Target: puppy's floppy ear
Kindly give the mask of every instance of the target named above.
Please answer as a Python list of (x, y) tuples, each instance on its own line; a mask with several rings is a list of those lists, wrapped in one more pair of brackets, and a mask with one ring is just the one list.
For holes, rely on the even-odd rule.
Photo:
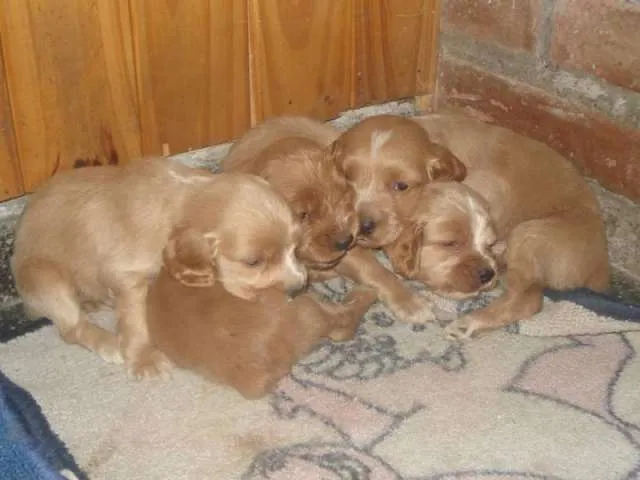
[(423, 242), (423, 224), (417, 224), (417, 225), (406, 227), (402, 232), (396, 241), (384, 249), (391, 263), (393, 270), (402, 277), (409, 279), (415, 278), (419, 271), (420, 265), (420, 252)]
[(192, 287), (205, 287), (212, 286), (215, 282), (215, 271), (212, 260), (216, 253), (216, 239), (210, 235), (193, 228), (186, 227), (177, 229), (173, 232), (163, 252), (163, 259), (165, 267), (170, 275), (185, 285)]
[(461, 181), (465, 179), (467, 172), (466, 166), (447, 148), (441, 145), (435, 143), (431, 143), (426, 161), (426, 170), (430, 181)]
[(343, 158), (344, 148), (339, 138), (326, 148), (325, 153), (325, 158), (329, 160), (335, 164), (341, 173), (343, 173)]

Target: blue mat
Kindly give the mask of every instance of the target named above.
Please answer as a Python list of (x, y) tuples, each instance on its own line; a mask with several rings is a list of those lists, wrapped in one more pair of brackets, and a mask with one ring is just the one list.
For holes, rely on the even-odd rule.
[(82, 480), (87, 479), (61, 441), (53, 431), (34, 398), (25, 390), (14, 383), (0, 372), (0, 476), (3, 480), (65, 480), (59, 471), (66, 470)]
[(544, 295), (553, 301), (570, 301), (590, 310), (600, 315), (607, 316), (615, 319), (640, 323), (640, 305), (626, 302), (608, 294), (596, 292), (585, 288), (564, 291), (545, 290)]

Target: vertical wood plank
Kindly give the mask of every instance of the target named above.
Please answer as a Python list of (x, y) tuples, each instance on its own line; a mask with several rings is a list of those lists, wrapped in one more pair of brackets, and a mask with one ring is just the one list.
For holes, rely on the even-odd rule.
[(324, 0), (249, 0), (249, 19), (252, 80), (252, 101), (254, 122), (274, 115), (289, 114), (303, 114), (323, 119), (329, 118), (349, 107), (353, 70), (353, 0), (328, 1)]
[[(16, 151), (14, 127), (12, 117), (6, 82), (6, 74), (4, 66), (4, 60), (1, 47), (0, 50), (0, 201), (21, 195), (23, 192), (22, 179)], [(2, 44), (1, 33), (0, 35), (0, 47)]]
[(246, 0), (131, 0), (131, 7), (143, 136), (144, 153), (181, 152), (232, 139), (243, 133), (250, 125)]
[(0, 11), (0, 28), (2, 32), (9, 93), (15, 122), (17, 148), (26, 191), (33, 190), (56, 171), (81, 165), (125, 162), (140, 155), (140, 134), (132, 59), (128, 5), (125, 0), (5, 0)]
[(433, 92), (435, 82), (436, 64), (436, 45), (439, 21), (438, 0), (355, 0), (355, 25), (355, 62), (356, 70), (354, 92), (350, 107), (357, 107), (368, 103), (409, 97)]

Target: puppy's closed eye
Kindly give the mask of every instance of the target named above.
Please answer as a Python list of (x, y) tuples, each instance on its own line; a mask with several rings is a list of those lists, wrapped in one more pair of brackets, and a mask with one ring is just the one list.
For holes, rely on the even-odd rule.
[(185, 285), (192, 287), (205, 287), (212, 286), (215, 282), (215, 273), (212, 261), (215, 254), (215, 239), (205, 235), (201, 231), (191, 228), (181, 228), (173, 232), (163, 252), (163, 258), (164, 264), (169, 274)]
[(446, 240), (448, 241), (444, 241), (440, 242), (440, 245), (447, 248), (456, 248), (460, 246), (459, 242), (455, 240)]
[(264, 264), (264, 260), (262, 258), (254, 257), (249, 257), (243, 261), (246, 266), (252, 268), (256, 268), (261, 266)]

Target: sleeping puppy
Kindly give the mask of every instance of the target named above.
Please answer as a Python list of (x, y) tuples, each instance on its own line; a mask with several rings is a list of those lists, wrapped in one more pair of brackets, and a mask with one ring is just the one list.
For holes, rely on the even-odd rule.
[(301, 223), (301, 242), (297, 253), (308, 267), (317, 270), (327, 270), (336, 266), (355, 242), (358, 228), (354, 206), (355, 198), (354, 193), (324, 149), (340, 132), (328, 125), (303, 117), (278, 117), (269, 120), (250, 130), (234, 144), (224, 162), (224, 171), (256, 174), (267, 180), (289, 203)]
[(498, 241), (497, 235), (486, 200), (468, 185), (458, 182), (435, 182), (425, 186), (421, 191), (414, 211), (409, 214), (406, 227), (395, 241), (384, 249), (394, 269), (406, 278), (421, 281), (439, 295), (456, 299), (464, 299), (492, 289), (496, 286), (499, 274), (504, 268), (504, 242)]
[[(597, 201), (579, 172), (572, 164), (546, 145), (502, 128), (460, 115), (433, 114), (411, 120), (397, 117), (382, 119), (390, 139), (400, 135), (406, 123), (424, 128), (424, 150), (430, 154), (458, 158), (466, 165), (468, 173), (464, 184), (469, 188), (466, 193), (454, 192), (443, 186), (445, 193), (427, 193), (414, 217), (414, 228), (406, 230), (387, 251), (399, 274), (421, 280), (440, 293), (457, 298), (470, 297), (494, 286), (498, 273), (495, 242), (506, 244), (504, 255), (506, 292), (488, 306), (461, 317), (448, 327), (448, 332), (457, 337), (470, 337), (474, 332), (501, 327), (530, 317), (541, 309), (544, 287), (561, 290), (585, 287), (602, 292), (610, 286), (606, 236)], [(390, 162), (396, 162), (406, 179), (416, 174), (415, 158), (409, 158), (404, 150), (387, 151)], [(491, 223), (486, 213), (487, 207), (491, 213)]]
[(465, 165), (444, 149), (440, 151), (431, 143), (421, 127), (412, 121), (389, 115), (368, 117), (341, 135), (332, 146), (334, 160), (356, 191), (356, 206), (360, 223), (361, 245), (368, 248), (382, 248), (394, 242), (404, 227), (404, 222), (415, 209), (423, 187), (431, 182), (442, 181), (462, 181), (466, 174)]
[[(183, 232), (171, 239), (165, 251), (165, 267), (151, 287), (148, 298), (148, 327), (152, 342), (178, 366), (192, 370), (209, 380), (231, 386), (247, 398), (259, 398), (270, 392), (281, 378), (288, 374), (294, 364), (324, 337), (339, 341), (351, 338), (356, 330), (360, 319), (375, 300), (375, 292), (355, 288), (345, 306), (319, 303), (308, 291), (288, 303), (285, 293), (278, 289), (270, 287), (259, 290), (255, 301), (248, 301), (229, 292), (219, 282), (207, 288), (194, 288), (182, 280), (193, 269), (203, 272), (208, 270), (213, 277), (217, 274), (209, 259), (215, 254), (208, 249), (209, 245), (202, 237)], [(261, 223), (257, 229), (270, 228)]]
[[(294, 251), (300, 231), (286, 202), (258, 177), (236, 174), (217, 175), (187, 167), (166, 159), (145, 159), (126, 166), (91, 167), (58, 174), (30, 198), (16, 231), (15, 248), (11, 263), (16, 285), (27, 311), (34, 316), (50, 318), (66, 341), (84, 346), (108, 361), (125, 361), (130, 374), (137, 378), (158, 374), (169, 366), (165, 357), (149, 346), (145, 317), (145, 304), (149, 279), (157, 274), (162, 264), (162, 252), (175, 229), (193, 228), (213, 248), (217, 279), (224, 288), (243, 298), (254, 298), (255, 290), (278, 284), (295, 293), (306, 284), (306, 270), (297, 262)], [(117, 336), (89, 321), (85, 309), (86, 304), (114, 301), (117, 314)], [(273, 243), (258, 230), (255, 237), (247, 238), (245, 224), (257, 219), (278, 229), (280, 243)], [(211, 281), (210, 272), (193, 269), (185, 280), (196, 284)]]
[(433, 318), (430, 303), (423, 297), (411, 291), (391, 272), (384, 268), (367, 248), (380, 246), (370, 242), (367, 235), (361, 236), (357, 214), (356, 192), (344, 175), (344, 169), (336, 162), (339, 157), (337, 144), (329, 148), (332, 143), (340, 134), (339, 129), (306, 117), (276, 117), (256, 126), (236, 142), (224, 162), (224, 171), (254, 173), (266, 179), (287, 199), (302, 223), (302, 240), (297, 253), (309, 268), (313, 280), (324, 280), (341, 274), (361, 284), (370, 286), (376, 290), (380, 299), (386, 303), (398, 319), (410, 322), (425, 321)]

